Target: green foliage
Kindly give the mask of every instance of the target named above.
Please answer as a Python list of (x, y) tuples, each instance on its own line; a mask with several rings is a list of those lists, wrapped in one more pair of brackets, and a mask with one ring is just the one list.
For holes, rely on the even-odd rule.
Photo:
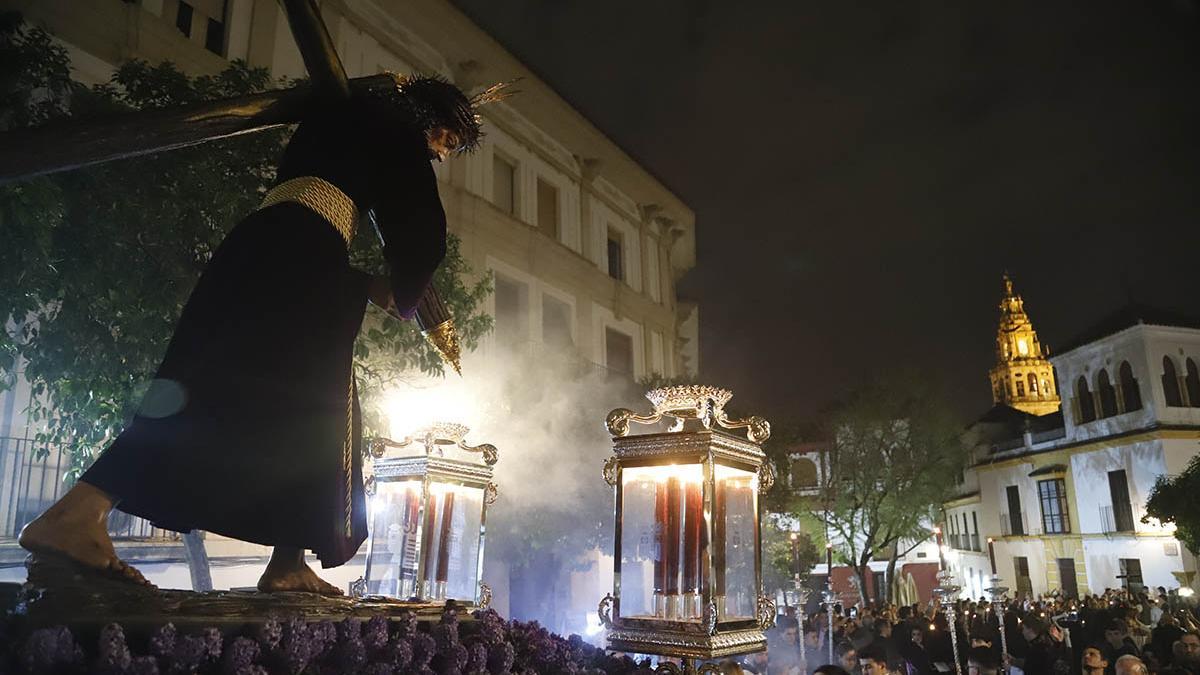
[(1176, 476), (1162, 475), (1158, 477), (1146, 503), (1145, 514), (1142, 518), (1143, 524), (1155, 519), (1164, 524), (1172, 524), (1176, 525), (1175, 537), (1185, 545), (1193, 554), (1200, 553), (1200, 456), (1194, 456), (1183, 472)]
[[(775, 509), (818, 527), (827, 527), (835, 558), (854, 567), (859, 575), (865, 574), (867, 563), (891, 552), (903, 552), (903, 545), (925, 540), (943, 502), (951, 495), (964, 456), (959, 436), (960, 423), (948, 413), (949, 407), (941, 394), (915, 374), (899, 372), (864, 384), (830, 412), (826, 427), (818, 433), (811, 425), (796, 425), (794, 439), (820, 437), (828, 438), (830, 474), (816, 496), (776, 495)], [(786, 457), (787, 437), (769, 449), (769, 454)], [(786, 466), (786, 458), (776, 463)]]
[[(810, 534), (803, 531), (793, 532), (780, 527), (777, 519), (765, 519), (761, 526), (764, 564), (762, 572), (764, 587), (769, 590), (793, 590), (795, 575), (798, 571), (801, 581), (807, 579), (809, 570), (815, 565), (821, 562), (821, 553)], [(792, 535), (796, 537), (793, 544)]]
[[(189, 148), (100, 165), (0, 187), (0, 226), (5, 244), (0, 250), (0, 317), (9, 329), (0, 333), (0, 386), (12, 384), (21, 365), (35, 395), (29, 412), (39, 446), (58, 445), (71, 457), (72, 475), (82, 471), (131, 418), (145, 386), (160, 361), (183, 306), (204, 267), (227, 230), (256, 207), (270, 182), (287, 132), (275, 131), (234, 137)], [(89, 89), (70, 81), (67, 54), (39, 29), (24, 29), (8, 15), (0, 25), (0, 122), (10, 128), (38, 124), (63, 116), (82, 117), (133, 109), (166, 107), (257, 92), (276, 85), (267, 72), (236, 61), (219, 75), (190, 77), (169, 63), (152, 65), (137, 60), (120, 66), (109, 84)], [(370, 380), (409, 368), (440, 373), (436, 355), (411, 325), (388, 322), (373, 314), (356, 347), (356, 363)], [(465, 348), (471, 349), (490, 326), (488, 317), (479, 315), (480, 303), (489, 291), (487, 280), (465, 286), (470, 269), (451, 240), (449, 254), (435, 281), (459, 324)], [(355, 244), (355, 258), (380, 270), (382, 255), (365, 234)]]

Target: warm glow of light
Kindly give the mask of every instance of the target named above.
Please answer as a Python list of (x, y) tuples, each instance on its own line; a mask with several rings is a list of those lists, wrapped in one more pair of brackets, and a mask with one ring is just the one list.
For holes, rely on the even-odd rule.
[(827, 543), (826, 546), (827, 549), (832, 549), (832, 545), (831, 543)]
[(994, 543), (994, 539), (990, 537), (987, 539), (987, 543), (992, 544), (990, 543)]
[(475, 499), (481, 499), (482, 489), (456, 484), (430, 481), (430, 493), (434, 495), (443, 495), (449, 493), (453, 493), (459, 496), (466, 496)]
[(936, 534), (941, 534), (942, 530), (940, 527), (936, 526), (933, 529), (933, 533)]
[(624, 483), (645, 481), (656, 482), (664, 482), (670, 478), (676, 478), (686, 482), (699, 483), (703, 481), (703, 467), (699, 464), (673, 464), (669, 465), (636, 467), (627, 467), (623, 469), (622, 474)]
[(932, 624), (929, 624), (929, 630), (932, 631), (936, 630), (936, 627), (934, 623), (930, 623)]
[(1178, 591), (1178, 595), (1185, 598), (1192, 597), (1195, 592), (1191, 587), (1183, 586)]
[(1028, 344), (1024, 338), (1018, 338), (1017, 343), (1017, 350), (1020, 355), (1024, 356), (1029, 354), (1029, 349)]
[(453, 422), (475, 428), (484, 421), (483, 407), (470, 389), (448, 379), (439, 386), (422, 387), (410, 386), (395, 388), (384, 396), (383, 411), (388, 417), (390, 437), (399, 440), (426, 426), (436, 422)]
[(796, 533), (791, 533), (790, 538), (793, 542), (794, 541), (798, 539), (798, 534)]

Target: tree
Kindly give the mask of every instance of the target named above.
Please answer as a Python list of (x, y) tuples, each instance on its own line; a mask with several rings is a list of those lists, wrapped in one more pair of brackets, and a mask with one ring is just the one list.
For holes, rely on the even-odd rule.
[(792, 508), (806, 510), (812, 518), (823, 519), (837, 558), (851, 566), (860, 588), (865, 589), (869, 563), (885, 554), (888, 558), (888, 584), (895, 584), (895, 566), (899, 557), (928, 538), (929, 528), (947, 495), (951, 492), (963, 458), (958, 426), (941, 397), (919, 378), (900, 374), (881, 378), (859, 388), (831, 412), (828, 425), (830, 444), (829, 473), (818, 495), (798, 501)]
[(795, 531), (783, 526), (779, 519), (767, 517), (761, 525), (764, 564), (762, 571), (764, 588), (770, 591), (792, 591), (797, 580), (802, 582), (808, 578), (809, 570), (820, 561), (820, 554), (810, 534), (805, 531)]
[(1183, 472), (1175, 476), (1162, 475), (1157, 478), (1146, 503), (1145, 514), (1142, 518), (1142, 523), (1147, 523), (1153, 518), (1165, 525), (1172, 524), (1176, 525), (1175, 537), (1180, 541), (1194, 554), (1200, 553), (1200, 455), (1192, 457)]
[[(209, 258), (230, 227), (255, 208), (270, 183), (287, 132), (275, 131), (241, 136), (183, 149), (66, 172), (0, 187), (0, 223), (6, 245), (0, 249), (0, 315), (9, 330), (0, 331), (0, 376), (10, 386), (21, 366), (35, 396), (29, 412), (39, 447), (58, 446), (70, 459), (70, 477), (79, 475), (130, 419), (163, 354), (180, 311)], [(134, 109), (165, 107), (256, 92), (275, 85), (267, 72), (236, 61), (217, 76), (188, 77), (169, 62), (154, 66), (137, 60), (120, 66), (108, 84), (90, 89), (70, 80), (68, 55), (43, 30), (25, 28), (13, 14), (6, 14), (0, 26), (0, 130)], [(412, 323), (389, 321), (372, 307), (354, 352), (367, 410), (385, 386), (411, 370), (441, 374), (441, 362)], [(456, 318), (465, 349), (472, 349), (491, 325), (480, 304), (490, 290), (488, 279), (467, 283), (472, 273), (452, 239), (445, 262), (433, 281)], [(374, 272), (385, 265), (373, 234), (362, 227), (351, 249), (354, 262)]]

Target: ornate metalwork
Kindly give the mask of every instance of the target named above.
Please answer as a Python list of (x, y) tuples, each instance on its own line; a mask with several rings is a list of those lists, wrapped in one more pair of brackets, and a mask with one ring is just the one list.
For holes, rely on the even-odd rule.
[(479, 594), (478, 609), (485, 611), (489, 609), (492, 598), (492, 591), (489, 585), (481, 581), (479, 583)]
[(761, 630), (756, 627), (752, 629), (725, 630), (711, 636), (701, 631), (686, 633), (669, 630), (657, 630), (610, 628), (608, 635), (609, 649), (641, 653), (652, 653), (666, 656), (696, 658), (717, 658), (756, 651), (765, 648), (765, 639)]
[(770, 425), (763, 417), (753, 416), (743, 419), (730, 419), (723, 408), (733, 395), (729, 390), (705, 385), (683, 385), (655, 389), (646, 393), (646, 397), (654, 406), (654, 412), (645, 416), (625, 408), (619, 408), (610, 412), (606, 420), (606, 426), (611, 434), (620, 437), (628, 435), (630, 422), (646, 425), (653, 424), (669, 417), (677, 420), (670, 431), (679, 431), (684, 429), (688, 421), (693, 421), (705, 430), (718, 426), (727, 430), (746, 429), (748, 441), (760, 444), (770, 438)]
[(361, 598), (365, 596), (367, 586), (365, 577), (361, 576), (350, 583), (349, 592), (350, 597), (355, 598)]
[(759, 493), (764, 494), (771, 490), (776, 480), (776, 471), (773, 461), (765, 461), (762, 466), (759, 475)]
[(498, 499), (498, 485), (493, 481), (489, 481), (484, 491), (484, 497), (485, 503), (489, 506), (493, 505)]
[(369, 475), (364, 482), (364, 491), (367, 496), (375, 496), (377, 489), (377, 483), (374, 475)]
[(1010, 589), (1002, 585), (1002, 579), (997, 575), (993, 575), (991, 579), (992, 586), (983, 590), (989, 594), (996, 611), (1001, 642), (1001, 672), (1008, 672), (1008, 668), (1004, 665), (1006, 661), (1005, 657), (1008, 653), (1006, 632), (1004, 614), (1005, 596)]
[(382, 458), (386, 453), (387, 448), (405, 448), (414, 444), (423, 445), (427, 456), (444, 456), (444, 446), (455, 446), (466, 452), (482, 455), (484, 463), (490, 467), (498, 462), (498, 450), (494, 445), (485, 443), (477, 446), (470, 445), (465, 442), (465, 436), (470, 431), (469, 427), (460, 424), (444, 422), (436, 422), (420, 429), (400, 440), (394, 440), (383, 437), (374, 438), (368, 441), (369, 453), (376, 458)]
[(614, 597), (610, 594), (606, 594), (599, 603), (597, 610), (600, 622), (605, 628), (611, 629), (613, 625), (611, 614), (614, 601)]
[(955, 599), (962, 588), (954, 583), (953, 572), (943, 569), (936, 574), (939, 584), (933, 589), (933, 593), (942, 605), (948, 622), (954, 660), (954, 668), (956, 675), (961, 675), (957, 634)]
[(705, 632), (710, 636), (715, 636), (718, 631), (718, 621), (719, 617), (717, 603), (711, 600), (706, 609), (705, 616)]
[(759, 628), (764, 631), (768, 630), (775, 625), (777, 608), (774, 600), (765, 594), (760, 594), (757, 603), (757, 619)]
[(617, 475), (618, 461), (616, 456), (611, 456), (604, 462), (603, 473), (603, 479), (611, 486), (616, 486), (617, 482)]
[(683, 659), (683, 663), (682, 667), (673, 663), (668, 662), (659, 664), (653, 672), (668, 675), (722, 675), (721, 667), (717, 664), (711, 663), (705, 663), (697, 667), (691, 659)]

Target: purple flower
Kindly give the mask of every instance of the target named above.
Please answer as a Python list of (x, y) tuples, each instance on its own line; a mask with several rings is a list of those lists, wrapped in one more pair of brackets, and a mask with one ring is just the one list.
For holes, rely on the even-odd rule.
[(363, 675), (395, 675), (397, 669), (390, 663), (377, 662), (369, 665), (364, 669), (362, 671)]
[(466, 670), (470, 673), (480, 673), (486, 671), (488, 659), (488, 651), (486, 645), (481, 643), (477, 643), (468, 648), (468, 660)]
[(397, 669), (402, 671), (409, 667), (413, 660), (413, 650), (409, 641), (402, 638), (397, 637), (392, 639), (388, 646), (389, 660)]
[(412, 660), (412, 669), (417, 670), (427, 668), (431, 660), (436, 654), (437, 650), (436, 643), (433, 638), (424, 633), (416, 633), (410, 640), (413, 655)]
[(169, 661), (169, 671), (173, 673), (195, 673), (208, 659), (208, 646), (204, 637), (184, 636), (178, 638), (175, 642), (175, 647)]
[(258, 628), (257, 635), (257, 640), (261, 648), (266, 652), (272, 651), (277, 648), (282, 638), (282, 627), (276, 618), (272, 617), (268, 617), (266, 621)]
[(22, 655), (22, 661), (27, 672), (41, 672), (65, 668), (83, 662), (83, 650), (76, 644), (69, 630), (64, 627), (38, 629), (32, 632), (27, 639)]
[(311, 624), (308, 626), (312, 645), (312, 659), (324, 658), (337, 644), (338, 638), (336, 625), (331, 620), (325, 620), (318, 623)]
[(97, 660), (95, 667), (102, 672), (111, 673), (123, 673), (129, 668), (132, 658), (122, 627), (118, 624), (112, 623), (102, 628), (99, 639)]
[(510, 672), (515, 659), (515, 651), (512, 645), (506, 642), (501, 642), (490, 647), (488, 651), (488, 671), (493, 675), (503, 675)]
[(152, 656), (140, 656), (132, 659), (128, 672), (129, 675), (159, 675), (159, 671), (156, 659)]
[(394, 620), (397, 627), (397, 635), (404, 638), (410, 638), (417, 633), (417, 626), (418, 624), (416, 614), (410, 611), (406, 611)]
[(280, 662), (283, 668), (290, 673), (300, 673), (307, 667), (312, 657), (311, 635), (306, 624), (302, 618), (295, 617), (288, 621), (282, 630), (282, 637), (277, 648), (274, 653), (276, 660)]
[(370, 618), (362, 627), (362, 640), (369, 653), (374, 654), (386, 648), (388, 641), (388, 623), (386, 618), (381, 615), (377, 615)]
[(239, 675), (248, 671), (249, 667), (257, 661), (261, 653), (258, 643), (246, 637), (236, 637), (224, 652), (222, 671), (225, 675)]
[(220, 630), (214, 627), (203, 629), (202, 635), (205, 645), (205, 661), (210, 662), (217, 662), (221, 657), (224, 640)]
[(154, 632), (151, 637), (149, 643), (149, 648), (152, 655), (162, 658), (170, 658), (173, 653), (177, 636), (177, 631), (175, 627), (172, 623), (167, 623)]

